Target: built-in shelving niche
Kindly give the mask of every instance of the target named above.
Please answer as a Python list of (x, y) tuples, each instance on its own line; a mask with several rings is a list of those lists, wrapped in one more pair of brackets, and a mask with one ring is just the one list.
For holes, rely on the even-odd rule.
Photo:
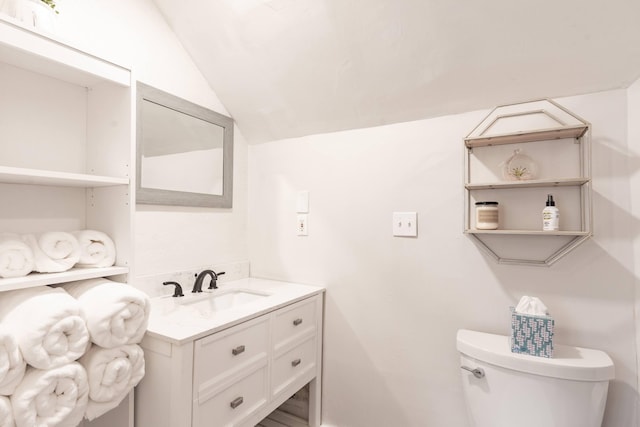
[[(98, 277), (109, 277), (124, 284), (129, 280), (132, 266), (133, 217), (135, 202), (130, 171), (135, 170), (132, 144), (134, 132), (132, 74), (129, 69), (84, 52), (55, 39), (0, 16), (0, 110), (3, 116), (0, 125), (0, 232), (19, 234), (93, 229), (105, 232), (114, 240), (117, 254), (115, 266), (104, 268), (75, 268), (61, 273), (32, 273), (24, 277), (0, 278), (0, 292)], [(118, 408), (90, 422), (83, 420), (81, 427), (133, 426), (133, 393)]]

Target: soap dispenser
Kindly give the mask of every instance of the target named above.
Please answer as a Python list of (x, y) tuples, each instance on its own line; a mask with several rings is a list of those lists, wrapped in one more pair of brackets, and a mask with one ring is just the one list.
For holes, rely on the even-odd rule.
[(542, 212), (543, 226), (543, 231), (559, 231), (559, 209), (555, 206), (555, 202), (552, 194), (548, 194), (546, 205)]

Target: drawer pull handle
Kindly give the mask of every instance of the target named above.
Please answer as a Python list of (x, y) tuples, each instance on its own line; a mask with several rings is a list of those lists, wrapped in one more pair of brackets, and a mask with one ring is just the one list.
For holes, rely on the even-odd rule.
[(293, 325), (296, 326), (300, 325), (303, 321), (301, 318), (296, 318), (298, 319), (293, 320)]
[(298, 359), (293, 360), (291, 363), (292, 366), (294, 367), (298, 366), (301, 362), (301, 359), (298, 358)]
[(244, 352), (245, 350), (245, 346), (243, 345), (241, 345), (233, 349), (232, 350), (232, 354), (235, 356), (240, 354)]
[(233, 409), (237, 408), (239, 406), (243, 403), (243, 397), (241, 396), (239, 397), (237, 397), (237, 398), (230, 402), (230, 407)]

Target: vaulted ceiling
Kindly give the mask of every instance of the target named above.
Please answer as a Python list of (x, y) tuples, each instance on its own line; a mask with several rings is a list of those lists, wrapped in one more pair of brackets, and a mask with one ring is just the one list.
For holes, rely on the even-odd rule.
[(511, 0), (154, 0), (165, 17), (249, 142), (256, 143), (292, 137), (408, 121), (491, 107), (499, 104), (544, 97), (557, 97), (626, 87), (640, 76), (640, 0), (541, 0), (533, 1)]

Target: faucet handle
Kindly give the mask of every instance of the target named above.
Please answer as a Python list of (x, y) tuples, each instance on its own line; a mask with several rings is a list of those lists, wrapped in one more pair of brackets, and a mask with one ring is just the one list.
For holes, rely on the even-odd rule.
[(173, 281), (168, 281), (161, 283), (164, 285), (175, 285), (173, 297), (184, 297), (181, 285), (177, 282)]
[(208, 289), (217, 289), (217, 280), (220, 275), (224, 275), (225, 274), (224, 270), (223, 272), (216, 273), (212, 271), (213, 274), (209, 285)]

